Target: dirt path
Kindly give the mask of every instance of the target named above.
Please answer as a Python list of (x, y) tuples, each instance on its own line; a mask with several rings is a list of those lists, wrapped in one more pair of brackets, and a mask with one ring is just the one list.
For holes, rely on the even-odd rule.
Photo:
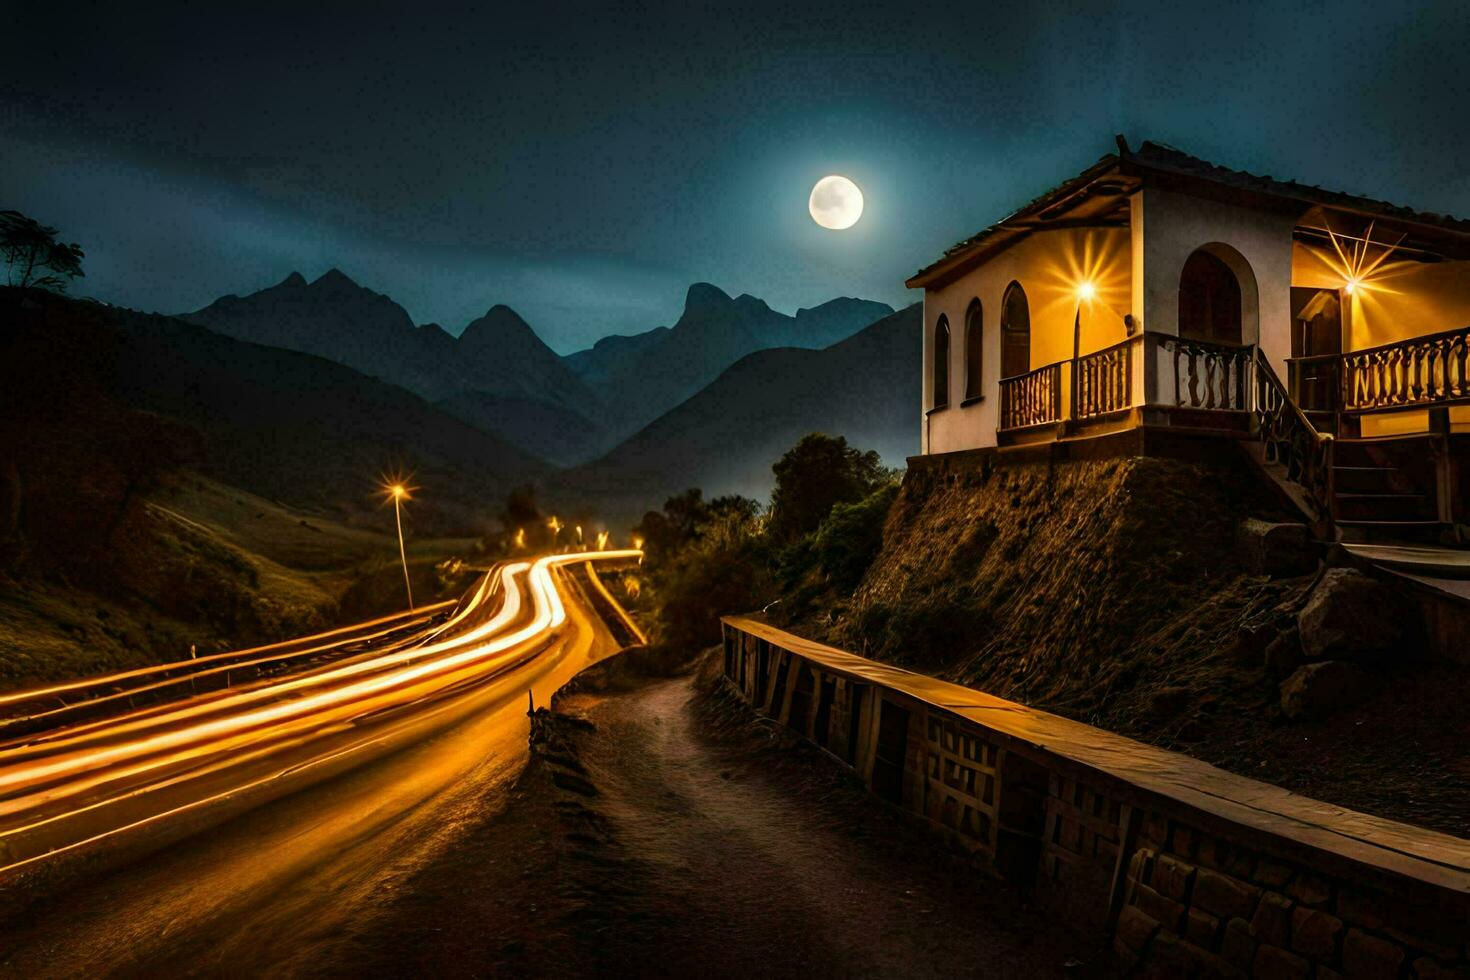
[(715, 711), (687, 678), (654, 682), (622, 695), (572, 697), (562, 707), (590, 718), (597, 730), (558, 737), (527, 774), (506, 811), (411, 883), (344, 969), (482, 975), (797, 976), (1064, 975), (1068, 961), (1092, 958), (1071, 935), (1022, 906), (1014, 892), (973, 872), (963, 872), (933, 838), (865, 796), (847, 775), (811, 748), (778, 747), (764, 730)]

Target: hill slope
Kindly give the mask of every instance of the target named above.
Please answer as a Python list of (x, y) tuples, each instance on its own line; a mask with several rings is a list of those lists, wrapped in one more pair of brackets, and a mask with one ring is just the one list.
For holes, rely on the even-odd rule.
[(15, 365), (28, 364), (24, 384), (46, 392), (57, 386), (103, 392), (122, 405), (171, 420), (193, 436), (197, 469), (224, 482), (282, 502), (327, 513), (344, 520), (377, 520), (379, 475), (396, 469), (411, 474), (424, 491), (413, 513), (423, 529), (474, 530), (507, 488), (548, 471), (540, 460), (449, 415), (407, 391), (319, 357), (235, 340), (174, 318), (144, 314), (32, 292), (20, 303), (12, 299), (8, 344)]
[(698, 485), (709, 495), (736, 492), (764, 499), (772, 486), (771, 464), (803, 435), (814, 430), (842, 435), (859, 448), (878, 450), (890, 465), (899, 465), (918, 449), (920, 388), (921, 306), (914, 305), (884, 318), (842, 342), (822, 350), (774, 349), (748, 355), (722, 374), (713, 383), (633, 436), (601, 459), (566, 474), (557, 483), (564, 493), (600, 503), (606, 513), (619, 517), (636, 516), (682, 489)]

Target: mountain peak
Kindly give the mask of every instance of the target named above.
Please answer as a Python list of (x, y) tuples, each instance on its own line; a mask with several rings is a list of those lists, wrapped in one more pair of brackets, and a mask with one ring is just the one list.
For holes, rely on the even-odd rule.
[(337, 268), (333, 267), (316, 280), (312, 285), (318, 286), (341, 287), (345, 286), (356, 287), (357, 284)]
[(300, 287), (304, 286), (308, 283), (299, 271), (293, 271), (278, 285), (282, 287)]
[(495, 304), (481, 317), (468, 324), (459, 336), (461, 341), (501, 343), (534, 339), (537, 344), (542, 343), (533, 328), (515, 310), (503, 304)]
[(695, 313), (701, 313), (720, 308), (732, 301), (730, 296), (718, 287), (706, 282), (698, 282), (691, 285), (687, 291), (684, 312), (685, 316)]

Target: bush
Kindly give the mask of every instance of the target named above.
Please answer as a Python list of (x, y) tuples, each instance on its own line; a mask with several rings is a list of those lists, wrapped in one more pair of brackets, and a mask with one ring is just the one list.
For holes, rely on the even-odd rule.
[(719, 616), (761, 608), (777, 595), (759, 521), (733, 514), (704, 527), (698, 541), (649, 569), (656, 588), (657, 645), (691, 652), (720, 642)]
[(804, 437), (772, 467), (777, 481), (772, 494), (768, 532), (776, 543), (788, 543), (815, 530), (837, 504), (858, 502), (893, 480), (893, 474), (882, 466), (880, 456), (874, 451), (864, 452), (848, 445), (845, 438), (813, 433)]
[(812, 548), (817, 564), (831, 585), (848, 592), (858, 585), (882, 545), (884, 522), (898, 491), (897, 484), (888, 484), (855, 503), (837, 503), (815, 532)]

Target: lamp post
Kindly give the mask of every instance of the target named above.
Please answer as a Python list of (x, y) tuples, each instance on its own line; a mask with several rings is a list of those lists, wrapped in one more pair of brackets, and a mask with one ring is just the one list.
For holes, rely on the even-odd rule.
[(1092, 300), (1096, 295), (1096, 287), (1090, 280), (1084, 280), (1078, 284), (1076, 289), (1077, 301), (1074, 319), (1074, 340), (1071, 364), (1070, 395), (1070, 418), (1075, 421), (1078, 417), (1079, 400), (1078, 389), (1079, 383), (1080, 337), (1081, 332), (1080, 313), (1083, 304)]
[(400, 555), (408, 601), (410, 611), (414, 608), (410, 578), (406, 558), (401, 518), (401, 502), (410, 498), (408, 490), (403, 484), (399, 483), (389, 487), (388, 492), (393, 499)]

